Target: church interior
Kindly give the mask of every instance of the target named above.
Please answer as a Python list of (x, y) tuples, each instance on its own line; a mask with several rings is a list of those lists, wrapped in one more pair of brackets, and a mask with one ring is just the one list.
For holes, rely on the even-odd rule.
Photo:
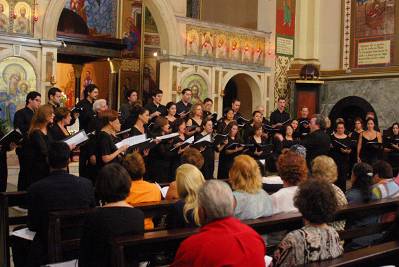
[[(47, 266), (288, 266), (399, 266), (399, 7), (398, 0), (0, 0), (0, 181), (5, 186), (0, 188), (0, 267)], [(55, 194), (61, 187), (42, 182), (58, 170), (90, 181), (91, 186), (82, 197), (76, 188), (84, 185), (69, 185)], [(58, 124), (66, 138), (49, 142), (52, 124)], [(20, 110), (33, 110), (25, 132), (18, 126), (21, 121)], [(53, 107), (51, 121), (40, 125), (40, 115), (50, 103)], [(54, 167), (64, 152), (69, 154), (66, 168)], [(122, 190), (125, 173), (132, 181), (126, 193), (110, 191)], [(65, 141), (82, 132), (86, 140), (76, 144)], [(136, 188), (155, 189), (149, 197)], [(119, 213), (98, 212), (118, 206)], [(129, 204), (137, 213), (122, 211)], [(38, 96), (42, 104), (32, 109)], [(137, 96), (135, 102), (129, 99), (134, 92)], [(114, 199), (125, 193), (126, 200)], [(52, 102), (59, 92), (58, 103)], [(77, 199), (87, 202), (83, 207)]]

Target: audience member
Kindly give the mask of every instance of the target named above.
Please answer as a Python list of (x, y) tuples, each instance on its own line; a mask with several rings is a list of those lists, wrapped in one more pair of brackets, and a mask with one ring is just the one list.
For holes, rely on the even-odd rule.
[(303, 216), (305, 226), (300, 229), (289, 232), (286, 236), (280, 243), (274, 253), (274, 266), (295, 266), (317, 261), (330, 259), (339, 257), (343, 253), (343, 249), (340, 243), (339, 235), (335, 229), (327, 225), (328, 222), (331, 222), (337, 209), (337, 202), (334, 190), (330, 184), (326, 181), (314, 179), (310, 179), (299, 186), (298, 192), (295, 198), (294, 203)]
[(229, 181), (233, 190), (233, 194), (235, 198), (236, 205), (234, 215), (241, 220), (252, 219), (257, 219), (255, 218), (270, 216), (273, 210), (271, 197), (262, 189), (262, 180), (258, 163), (251, 157), (247, 155), (240, 155), (235, 158), (232, 167), (229, 172)]
[(177, 168), (176, 173), (176, 178), (177, 192), (180, 199), (172, 206), (171, 211), (168, 216), (168, 227), (172, 228), (191, 227), (199, 226), (200, 224), (196, 203), (198, 198), (198, 191), (200, 187), (204, 184), (205, 180), (202, 174), (198, 168), (193, 165), (189, 164), (184, 164)]
[(282, 212), (298, 211), (294, 204), (293, 200), (297, 190), (299, 184), (304, 181), (307, 177), (308, 171), (305, 159), (297, 153), (289, 151), (279, 156), (277, 164), (278, 171), (279, 175), (283, 181), (283, 188), (278, 191), (272, 195), (273, 207), (273, 213), (276, 214)]
[(174, 263), (170, 266), (190, 266), (194, 267), (211, 266), (265, 266), (264, 257), (266, 250), (265, 245), (261, 237), (251, 228), (233, 217), (234, 211), (234, 198), (231, 189), (226, 183), (215, 180), (208, 180), (200, 189), (198, 193), (198, 208), (199, 218), (202, 226), (199, 233), (193, 235), (182, 242), (177, 252)]
[[(132, 182), (131, 181), (130, 192), (126, 198), (126, 202), (133, 206), (133, 205), (138, 203), (160, 201), (161, 199), (161, 193), (159, 187), (155, 184), (142, 180), (146, 170), (144, 160), (140, 153), (136, 152), (129, 154), (123, 159), (122, 164), (130, 175)], [(149, 230), (154, 228), (154, 224), (151, 218), (145, 218), (145, 229)]]
[(140, 234), (144, 233), (144, 215), (142, 211), (133, 207), (126, 202), (126, 197), (128, 196), (131, 186), (131, 181), (128, 173), (122, 166), (116, 163), (111, 163), (102, 168), (98, 175), (96, 182), (96, 193), (103, 205), (90, 214), (86, 220), (81, 241), (80, 247), (79, 266), (90, 267), (112, 267), (110, 241), (114, 237), (124, 235)]
[[(50, 145), (48, 153), (49, 153), (48, 160), (50, 167), (50, 175), (31, 185), (28, 191), (28, 226), (30, 230), (36, 232), (33, 242), (29, 248), (22, 248), (16, 244), (17, 249), (13, 251), (13, 257), (15, 266), (39, 266), (47, 263), (48, 219), (48, 215), (50, 211), (81, 209), (95, 206), (94, 191), (92, 183), (88, 179), (75, 176), (67, 173), (67, 168), (70, 156), (70, 150), (67, 144), (63, 142), (55, 142)], [(21, 250), (30, 250), (25, 252)]]
[[(348, 202), (343, 191), (339, 187), (334, 184), (338, 177), (338, 171), (337, 166), (332, 158), (327, 156), (322, 155), (315, 158), (312, 162), (312, 167), (311, 169), (312, 177), (320, 180), (324, 180), (331, 184), (334, 191), (337, 202), (338, 207), (346, 206)], [(336, 231), (341, 231), (345, 229), (345, 221), (335, 221), (329, 224), (329, 225), (333, 227)]]
[[(358, 163), (353, 166), (351, 180), (352, 188), (346, 192), (346, 196), (349, 204), (357, 204), (368, 203), (372, 197), (371, 190), (373, 175), (373, 168), (369, 164), (365, 163)], [(371, 245), (375, 241), (379, 239), (382, 235), (377, 234), (354, 239), (350, 243), (346, 245), (345, 249), (352, 250), (357, 249)], [(358, 219), (354, 219), (347, 222), (350, 229), (353, 226), (365, 226), (371, 224), (377, 223), (379, 219), (379, 216), (369, 216)]]
[[(181, 154), (180, 159), (180, 164), (190, 164), (196, 166), (200, 171), (204, 164), (204, 159), (200, 151), (197, 149), (189, 147)], [(174, 181), (170, 183), (168, 191), (166, 195), (165, 199), (170, 200), (175, 199), (179, 199), (179, 194), (178, 196), (177, 190), (176, 181)]]
[(386, 198), (390, 198), (399, 196), (399, 176), (393, 179), (393, 172), (392, 168), (390, 164), (384, 161), (377, 161), (373, 166), (373, 185), (371, 189), (372, 195), (372, 199), (376, 200)]

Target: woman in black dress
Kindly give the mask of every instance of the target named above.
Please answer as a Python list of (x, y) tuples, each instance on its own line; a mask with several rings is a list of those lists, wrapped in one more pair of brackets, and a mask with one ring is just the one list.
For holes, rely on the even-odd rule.
[(187, 122), (187, 127), (190, 129), (186, 132), (188, 136), (192, 136), (197, 133), (201, 132), (201, 127), (203, 120), (203, 109), (202, 104), (198, 103), (197, 103), (192, 106), (190, 117), (190, 118)]
[(172, 145), (171, 150), (172, 148), (171, 155), (171, 172), (170, 172), (173, 177), (175, 176), (176, 169), (181, 165), (181, 155), (185, 150), (188, 146), (181, 148), (180, 147), (184, 142), (187, 138), (186, 133), (186, 123), (184, 119), (176, 119), (176, 120), (172, 129), (173, 132), (177, 132), (179, 135), (174, 138), (173, 137)]
[[(213, 143), (209, 142), (209, 143), (206, 142), (198, 148), (203, 156), (204, 160), (204, 164), (201, 170), (206, 180), (207, 179), (213, 179), (214, 177), (214, 173), (215, 151), (215, 147)], [(212, 138), (213, 130), (213, 123), (212, 119), (207, 119), (203, 121), (202, 128), (202, 132), (195, 135), (195, 141), (197, 141), (203, 138), (209, 134)]]
[(107, 164), (112, 163), (119, 163), (123, 152), (127, 150), (128, 146), (124, 145), (117, 149), (116, 144), (118, 140), (115, 134), (120, 131), (121, 125), (118, 118), (118, 112), (113, 110), (108, 110), (103, 112), (99, 113), (99, 118), (101, 122), (102, 126), (100, 131), (98, 132), (96, 140), (96, 159), (97, 171)]
[(282, 149), (287, 148), (289, 148), (294, 145), (299, 143), (298, 139), (294, 136), (294, 130), (292, 126), (290, 124), (285, 127), (285, 133), (284, 138), (282, 142)]
[(169, 122), (171, 128), (174, 129), (174, 124), (176, 120), (176, 112), (177, 108), (175, 103), (173, 102), (168, 102), (166, 106), (167, 111), (167, 115), (165, 117)]
[(48, 132), (48, 126), (53, 122), (54, 118), (54, 114), (53, 107), (47, 104), (40, 107), (34, 115), (31, 124), (31, 126), (28, 132), (28, 150), (27, 165), (29, 166), (28, 183), (29, 185), (45, 177), (49, 174), (48, 153), (49, 146), (52, 141), (52, 138)]
[(55, 113), (54, 122), (53, 124), (49, 126), (48, 130), (54, 141), (62, 141), (69, 136), (70, 136), (70, 134), (66, 128), (67, 125), (70, 125), (71, 119), (71, 114), (68, 108), (62, 107), (60, 107), (55, 109)]
[(399, 123), (395, 122), (392, 126), (390, 135), (386, 137), (385, 142), (385, 151), (387, 154), (387, 159), (388, 161), (391, 165), (393, 169), (393, 173), (395, 178), (397, 174), (398, 176), (399, 166)]
[(335, 184), (344, 192), (346, 192), (346, 181), (349, 177), (350, 170), (349, 167), (349, 163), (350, 155), (352, 151), (351, 146), (351, 141), (349, 136), (345, 134), (345, 126), (344, 122), (337, 122), (335, 132), (331, 136), (332, 149), (330, 150), (332, 158), (333, 158), (337, 166), (338, 170), (338, 178)]
[(241, 143), (238, 137), (238, 133), (239, 129), (236, 122), (231, 122), (228, 127), (228, 135), (227, 144), (225, 143), (218, 149), (220, 152), (219, 158), (218, 173), (218, 179), (227, 179), (229, 171), (233, 163), (234, 157), (240, 154), (245, 148), (239, 144)]
[(348, 135), (351, 141), (351, 147), (352, 151), (350, 155), (350, 163), (349, 168), (351, 171), (353, 167), (357, 162), (357, 146), (360, 134), (363, 132), (363, 122), (361, 118), (356, 118), (354, 121), (354, 127), (353, 131), (348, 134), (350, 135)]
[(254, 135), (254, 125), (257, 124), (262, 124), (262, 120), (263, 118), (261, 112), (256, 110), (252, 114), (252, 119), (249, 123), (244, 126), (244, 131), (243, 138), (245, 143), (248, 143), (250, 137)]
[(156, 137), (162, 136), (170, 133), (170, 127), (169, 123), (167, 119), (163, 117), (158, 117), (155, 122), (149, 133), (150, 137), (154, 138), (157, 145), (150, 149), (148, 157), (146, 159), (147, 179), (153, 182), (163, 183), (172, 181), (174, 177), (170, 172), (171, 168), (171, 159), (173, 152), (171, 152), (173, 139), (164, 140), (160, 141), (156, 140)]
[(357, 148), (357, 152), (358, 162), (363, 162), (367, 163), (371, 165), (382, 158), (381, 156), (381, 152), (382, 138), (381, 133), (375, 130), (375, 124), (374, 119), (370, 118), (366, 120), (367, 130), (363, 131), (359, 136)]
[(147, 129), (146, 128), (149, 121), (149, 111), (145, 108), (141, 106), (137, 105), (133, 108), (133, 110), (135, 115), (136, 115), (132, 120), (132, 125), (131, 127), (130, 136), (134, 136), (141, 135), (147, 133)]
[[(102, 207), (97, 208), (87, 216), (83, 229), (83, 233), (80, 245), (79, 266), (94, 267), (112, 267), (112, 262), (111, 249), (109, 241), (118, 236), (140, 234), (144, 234), (144, 214), (141, 210), (134, 208), (125, 201), (129, 194), (131, 185), (131, 180), (129, 175), (125, 169), (119, 164), (108, 164), (99, 172), (96, 184), (96, 194), (102, 203)], [(134, 253), (129, 253), (129, 259), (126, 261), (133, 264), (137, 264), (138, 255)]]
[(253, 126), (254, 130), (254, 131), (253, 135), (249, 137), (248, 142), (249, 144), (253, 144), (254, 146), (252, 150), (250, 151), (249, 155), (250, 155), (257, 160), (263, 160), (267, 159), (268, 156), (270, 151), (267, 150), (269, 142), (268, 143), (268, 139), (263, 133), (263, 129), (262, 124), (258, 123), (257, 123)]
[(228, 130), (229, 130), (227, 126), (234, 121), (234, 111), (230, 108), (229, 108), (225, 110), (224, 114), (225, 114), (223, 118), (221, 118), (218, 122), (217, 129), (217, 133), (220, 134), (228, 134)]

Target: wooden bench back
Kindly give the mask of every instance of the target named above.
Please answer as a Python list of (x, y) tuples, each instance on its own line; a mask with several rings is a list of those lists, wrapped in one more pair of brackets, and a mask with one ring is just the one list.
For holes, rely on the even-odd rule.
[(9, 208), (15, 206), (26, 206), (27, 200), (27, 193), (24, 191), (20, 192), (1, 192), (0, 195), (0, 267), (10, 267), (10, 255), (9, 238), (10, 240), (9, 231), (9, 227), (14, 225), (27, 224), (27, 215), (16, 217), (9, 217)]
[[(112, 250), (114, 262), (114, 266), (120, 267), (124, 267), (125, 251), (129, 248), (138, 251), (152, 250), (170, 248), (175, 249), (185, 239), (198, 231), (198, 229), (192, 228), (186, 229), (166, 230), (155, 232), (149, 232), (141, 235), (117, 237), (112, 242)], [(282, 230), (291, 230), (299, 228), (303, 225), (301, 213), (296, 212), (279, 214), (265, 218), (261, 218), (253, 220), (247, 220), (243, 222), (254, 228), (259, 234), (265, 234)], [(349, 205), (338, 210), (336, 216), (337, 220), (357, 218), (358, 219), (365, 216), (376, 215), (380, 215), (389, 212), (396, 211), (399, 205), (399, 198), (394, 199), (387, 199), (365, 204), (361, 204)], [(340, 232), (340, 236), (343, 240), (347, 240), (375, 233), (379, 233), (392, 225), (392, 223), (378, 223), (364, 227), (357, 228)]]
[(79, 255), (80, 241), (83, 231), (83, 227), (86, 219), (89, 214), (95, 210), (93, 209), (80, 209), (76, 210), (54, 211), (49, 213), (48, 245), (48, 263), (53, 263), (76, 259)]

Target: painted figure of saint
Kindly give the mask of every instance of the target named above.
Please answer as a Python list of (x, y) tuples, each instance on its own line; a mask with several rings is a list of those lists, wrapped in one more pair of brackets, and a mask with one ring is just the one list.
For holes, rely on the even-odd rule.
[(29, 20), (26, 16), (27, 11), (25, 7), (21, 7), (19, 11), (20, 12), (20, 16), (15, 20), (14, 25), (14, 30), (16, 33), (27, 34), (29, 33)]
[(8, 29), (8, 23), (9, 19), (4, 13), (5, 9), (4, 11), (4, 5), (0, 3), (0, 32), (6, 32)]
[(84, 80), (83, 84), (84, 88), (88, 85), (93, 83), (93, 81), (91, 77), (91, 73), (90, 71), (86, 71), (85, 79)]
[(202, 43), (202, 56), (211, 56), (212, 54), (213, 49), (213, 45), (211, 40), (211, 36), (209, 32), (204, 34), (204, 41)]

